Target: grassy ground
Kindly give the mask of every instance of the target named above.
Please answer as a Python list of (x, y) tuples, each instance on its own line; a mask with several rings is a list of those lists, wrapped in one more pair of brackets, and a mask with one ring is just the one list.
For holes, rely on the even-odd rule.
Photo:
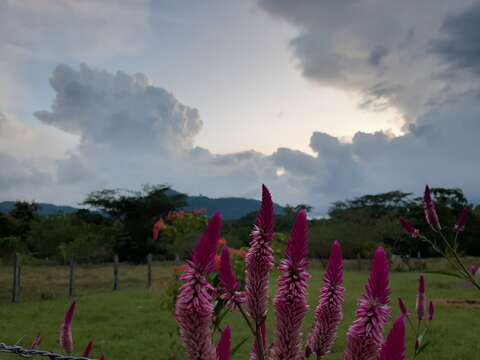
[[(74, 323), (74, 336), (76, 340), (76, 349), (81, 351), (90, 338), (94, 339), (96, 351), (105, 351), (108, 359), (122, 360), (167, 359), (170, 352), (175, 351), (176, 325), (170, 314), (160, 307), (162, 289), (170, 274), (169, 268), (157, 263), (154, 268), (154, 288), (150, 290), (145, 289), (145, 267), (122, 266), (120, 290), (112, 293), (111, 268), (103, 266), (78, 269), (77, 278), (78, 309)], [(57, 350), (58, 328), (69, 302), (65, 295), (67, 287), (67, 273), (64, 267), (26, 267), (22, 269), (23, 281), (22, 304), (9, 304), (10, 268), (0, 268), (0, 342), (12, 344), (25, 335), (23, 344), (27, 345), (38, 332), (45, 338), (43, 348)], [(430, 338), (431, 346), (417, 359), (480, 359), (479, 333), (480, 325), (480, 307), (460, 305), (455, 306), (444, 304), (445, 299), (468, 299), (480, 301), (480, 293), (458, 279), (427, 273), (427, 296), (439, 301), (437, 315)], [(346, 275), (347, 296), (345, 306), (345, 318), (340, 329), (338, 340), (329, 359), (341, 359), (346, 338), (346, 331), (353, 318), (357, 299), (363, 291), (363, 286), (368, 276), (367, 272), (348, 271)], [(392, 273), (392, 305), (395, 319), (398, 315), (396, 300), (399, 295), (405, 298), (409, 307), (414, 308), (418, 273)], [(311, 325), (313, 312), (322, 282), (322, 271), (317, 268), (312, 270), (309, 301), (311, 309), (305, 323), (306, 333)], [(226, 317), (226, 323), (232, 324), (235, 343), (248, 336), (248, 329), (236, 313)], [(246, 360), (252, 343), (246, 343), (234, 358)], [(270, 335), (275, 327), (272, 314), (269, 318)], [(16, 358), (11, 355), (0, 354), (0, 358)], [(407, 346), (411, 349), (413, 345), (411, 337)]]

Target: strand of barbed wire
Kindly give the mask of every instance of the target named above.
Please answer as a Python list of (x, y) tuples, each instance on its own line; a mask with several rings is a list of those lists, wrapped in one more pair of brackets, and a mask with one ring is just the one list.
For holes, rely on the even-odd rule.
[(28, 349), (23, 347), (19, 345), (8, 345), (4, 343), (0, 343), (0, 352), (14, 354), (24, 358), (41, 357), (46, 357), (51, 359), (60, 360), (96, 360), (84, 357), (78, 357), (58, 354), (49, 351), (45, 351), (33, 349)]

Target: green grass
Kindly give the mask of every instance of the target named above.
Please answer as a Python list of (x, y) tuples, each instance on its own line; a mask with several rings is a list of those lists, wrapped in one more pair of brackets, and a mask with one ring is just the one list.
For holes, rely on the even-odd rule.
[[(82, 268), (78, 274), (78, 309), (74, 323), (75, 345), (78, 353), (82, 350), (90, 338), (94, 339), (96, 356), (100, 350), (105, 352), (108, 359), (122, 360), (167, 359), (176, 338), (176, 325), (171, 315), (160, 307), (162, 286), (168, 277), (169, 268), (157, 264), (154, 269), (155, 287), (151, 290), (144, 289), (145, 267), (123, 266), (121, 288), (118, 292), (111, 292), (111, 267)], [(24, 280), (23, 301), (19, 304), (8, 304), (9, 269), (0, 267), (0, 284), (2, 291), (0, 298), (0, 342), (12, 344), (25, 335), (23, 344), (27, 346), (39, 331), (44, 338), (43, 348), (57, 350), (58, 328), (69, 302), (65, 295), (66, 287), (66, 273), (64, 268), (23, 268)], [(417, 359), (480, 359), (480, 334), (480, 307), (437, 304), (437, 316), (430, 334), (431, 346)], [(357, 299), (362, 292), (369, 273), (348, 271), (345, 280), (347, 290), (344, 320), (339, 331), (339, 337), (331, 355), (326, 359), (342, 359), (348, 327), (353, 320)], [(426, 274), (428, 297), (436, 300), (455, 299), (468, 299), (480, 301), (480, 292), (473, 289), (460, 280), (438, 275)], [(402, 296), (411, 310), (414, 306), (418, 277), (418, 273), (392, 273), (392, 296), (393, 318), (398, 316), (397, 296)], [(322, 270), (313, 269), (310, 284), (309, 301), (311, 308), (305, 323), (306, 333), (310, 327), (314, 309), (322, 282)], [(234, 344), (250, 334), (238, 314), (229, 314), (224, 321), (232, 325), (234, 337)], [(247, 359), (252, 344), (249, 340), (234, 358)], [(268, 323), (271, 335), (274, 328), (274, 318), (271, 310)], [(0, 358), (16, 358), (11, 355), (1, 354)], [(410, 336), (408, 346), (411, 351), (413, 344)], [(272, 295), (277, 284), (273, 278)], [(409, 359), (413, 359), (410, 350)]]

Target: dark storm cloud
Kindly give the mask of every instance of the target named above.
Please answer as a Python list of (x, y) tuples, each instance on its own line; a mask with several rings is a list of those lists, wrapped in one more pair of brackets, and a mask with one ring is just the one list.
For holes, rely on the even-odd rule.
[[(289, 41), (292, 51), (304, 76), (321, 84), (355, 91), (362, 95), (361, 107), (381, 111), (393, 106), (401, 112), (408, 121), (413, 121), (419, 116), (429, 111), (432, 104), (442, 103), (446, 97), (460, 96), (464, 91), (479, 86), (470, 79), (446, 79), (441, 70), (441, 58), (458, 67), (469, 67), (478, 71), (479, 31), (478, 0), (472, 8), (473, 0), (466, 0), (453, 2), (448, 0), (433, 0), (421, 1), (413, 0), (397, 1), (393, 0), (353, 1), (307, 0), (298, 1), (257, 0), (259, 4), (269, 13), (296, 26), (299, 32)], [(440, 32), (445, 33), (445, 38), (440, 38)], [(433, 41), (435, 51), (431, 51)]]
[(432, 51), (442, 57), (442, 59), (454, 69), (467, 70), (480, 76), (480, 1), (471, 7), (461, 12), (447, 16), (441, 28), (442, 38), (432, 41)]

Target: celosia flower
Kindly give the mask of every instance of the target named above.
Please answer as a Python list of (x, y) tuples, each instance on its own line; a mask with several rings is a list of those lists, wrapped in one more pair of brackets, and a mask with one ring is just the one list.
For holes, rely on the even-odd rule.
[(435, 306), (433, 302), (433, 301), (430, 300), (429, 303), (429, 321), (433, 321), (435, 317)]
[(457, 233), (464, 232), (468, 217), (468, 209), (466, 208), (464, 208), (454, 227), (454, 231), (456, 231)]
[(30, 348), (34, 350), (38, 350), (41, 344), (43, 339), (42, 338), (40, 334), (38, 334), (33, 341)]
[(376, 360), (383, 342), (383, 335), (384, 327), (390, 315), (389, 300), (390, 291), (389, 284), (389, 280), (388, 259), (383, 248), (379, 247), (376, 251), (369, 280), (365, 288), (365, 292), (359, 301), (356, 313), (356, 319), (351, 326), (348, 332), (348, 341), (345, 353), (345, 360)]
[(439, 219), (436, 211), (434, 202), (432, 201), (431, 192), (431, 191), (428, 185), (426, 185), (424, 195), (424, 207), (425, 217), (427, 222), (433, 231), (440, 231), (441, 227)]
[(480, 265), (471, 265), (469, 268), (469, 271), (474, 277), (480, 268)]
[(217, 249), (223, 249), (223, 246), (224, 248), (227, 244), (227, 240), (222, 238), (218, 241), (217, 245)]
[(425, 282), (424, 277), (425, 276), (421, 275), (419, 281), (419, 285), (416, 303), (416, 306), (417, 316), (419, 320), (423, 320), (425, 312)]
[(402, 298), (398, 298), (399, 306), (401, 311), (404, 316), (409, 317), (410, 315), (410, 313), (407, 308)]
[(216, 349), (217, 356), (217, 360), (231, 360), (231, 330), (229, 326), (227, 326), (222, 333), (222, 334)]
[(312, 353), (316, 354), (318, 359), (329, 353), (335, 341), (339, 325), (343, 317), (342, 307), (344, 302), (343, 271), (343, 262), (341, 244), (336, 240), (332, 247), (331, 253), (326, 271), (324, 277), (324, 285), (321, 291), (320, 300), (315, 312), (315, 321), (309, 336), (307, 350), (307, 358)]
[(406, 360), (406, 330), (405, 317), (401, 316), (394, 324), (388, 336), (386, 341), (381, 350), (379, 360)]
[(298, 213), (287, 247), (286, 256), (280, 265), (280, 273), (278, 290), (274, 301), (275, 305), (275, 312), (277, 321), (276, 340), (272, 352), (272, 359), (279, 360), (298, 360), (304, 357), (301, 347), (302, 343), (302, 337), (303, 321), (308, 308), (307, 301), (307, 282), (310, 276), (306, 269), (308, 263), (306, 258), (307, 254), (308, 223), (306, 211), (303, 209)]
[(166, 225), (163, 219), (161, 218), (154, 224), (153, 233), (153, 241), (157, 241), (160, 233), (162, 231), (166, 228)]
[(227, 307), (231, 310), (234, 310), (237, 306), (246, 301), (245, 294), (239, 291), (240, 287), (233, 270), (230, 257), (229, 250), (227, 246), (225, 246), (222, 252), (220, 264), (219, 280), (222, 287), (221, 292), (221, 296), (223, 300), (227, 303)]
[(91, 356), (93, 349), (93, 342), (94, 341), (90, 340), (85, 349), (83, 355), (83, 357), (87, 358)]
[(400, 223), (403, 228), (407, 234), (411, 236), (412, 238), (416, 238), (420, 235), (420, 231), (413, 226), (409, 221), (402, 217), (400, 219)]
[(102, 352), (99, 360), (106, 360), (106, 359), (103, 353)]
[(60, 329), (60, 338), (59, 340), (60, 344), (69, 355), (73, 352), (73, 344), (72, 327), (72, 323), (74, 315), (76, 308), (76, 302), (73, 302), (66, 313)]
[(214, 308), (213, 303), (215, 295), (214, 288), (208, 283), (207, 274), (214, 270), (214, 260), (216, 249), (216, 244), (220, 237), (221, 223), (221, 215), (217, 213), (210, 221), (206, 230), (200, 240), (192, 255), (192, 259), (188, 264), (187, 268), (181, 278), (186, 283), (182, 285), (177, 301), (175, 315), (181, 331), (181, 336), (186, 347), (188, 360), (216, 360), (216, 351), (212, 341), (212, 330), (211, 326)]
[(268, 298), (269, 274), (274, 264), (273, 250), (271, 245), (274, 233), (274, 208), (270, 192), (263, 184), (262, 191), (262, 205), (255, 225), (251, 235), (250, 247), (246, 259), (246, 288), (248, 311), (256, 326), (260, 327), (265, 320), (268, 307)]

